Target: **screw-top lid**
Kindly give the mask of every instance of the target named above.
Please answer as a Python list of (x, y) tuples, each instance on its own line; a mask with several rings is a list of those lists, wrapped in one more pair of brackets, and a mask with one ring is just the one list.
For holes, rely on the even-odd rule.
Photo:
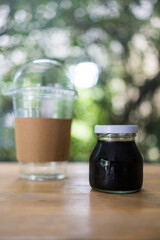
[(121, 133), (121, 134), (125, 133), (123, 134), (132, 133), (137, 133), (138, 131), (138, 126), (136, 125), (96, 125), (94, 129), (94, 132), (98, 134), (99, 133), (107, 133), (105, 134), (109, 133), (107, 134), (111, 133), (116, 134)]

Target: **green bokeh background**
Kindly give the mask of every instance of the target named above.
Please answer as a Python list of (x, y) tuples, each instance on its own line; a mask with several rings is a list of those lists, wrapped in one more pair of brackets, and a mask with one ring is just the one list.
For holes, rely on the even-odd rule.
[(75, 102), (74, 118), (72, 129), (71, 161), (87, 161), (96, 141), (96, 136), (94, 135), (93, 128), (95, 124), (138, 124), (139, 128), (139, 133), (137, 139), (137, 143), (141, 151), (146, 162), (160, 162), (160, 152), (159, 148), (160, 142), (160, 34), (160, 1), (138, 0), (127, 1), (113, 0), (108, 1), (88, 0), (84, 1), (70, 0), (62, 0), (56, 1), (42, 0), (36, 1), (30, 0), (26, 1), (14, 0), (7, 1), (1, 0), (0, 5), (0, 111), (0, 161), (12, 161), (16, 160), (15, 153), (14, 133), (13, 122), (12, 103), (10, 98), (3, 96), (4, 91), (12, 85), (13, 77), (18, 68), (27, 62), (35, 59), (42, 58), (58, 59), (63, 62), (68, 66), (81, 62), (90, 61), (94, 62), (100, 67), (101, 71), (97, 85), (88, 89), (77, 89), (80, 98)]

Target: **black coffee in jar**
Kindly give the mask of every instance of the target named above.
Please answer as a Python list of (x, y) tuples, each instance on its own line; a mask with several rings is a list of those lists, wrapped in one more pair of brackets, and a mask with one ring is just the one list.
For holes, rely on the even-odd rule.
[[(121, 130), (117, 125), (117, 131), (115, 124), (112, 129), (112, 125), (105, 125), (106, 126), (105, 130), (98, 130), (98, 140), (96, 145), (91, 155), (89, 163), (90, 167), (89, 174), (89, 179), (91, 187), (97, 190), (116, 193), (126, 193), (135, 192), (140, 190), (142, 186), (143, 176), (143, 160), (134, 140), (135, 135), (137, 126), (121, 126)], [(110, 126), (112, 133), (108, 133), (108, 126)], [(99, 128), (102, 129), (102, 127)]]

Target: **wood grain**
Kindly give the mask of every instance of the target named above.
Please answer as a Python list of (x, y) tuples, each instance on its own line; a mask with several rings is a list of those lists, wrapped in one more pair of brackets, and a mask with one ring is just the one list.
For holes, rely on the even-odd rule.
[(113, 194), (109, 194), (98, 192), (91, 190), (88, 181), (88, 164), (77, 163), (73, 164), (69, 164), (68, 171), (68, 176), (65, 180), (37, 182), (18, 179), (18, 163), (0, 163), (0, 240), (43, 240), (60, 240), (78, 240), (82, 239), (93, 240), (109, 239), (138, 240), (160, 239), (160, 165), (144, 165), (144, 181), (143, 190), (138, 193), (121, 195)]

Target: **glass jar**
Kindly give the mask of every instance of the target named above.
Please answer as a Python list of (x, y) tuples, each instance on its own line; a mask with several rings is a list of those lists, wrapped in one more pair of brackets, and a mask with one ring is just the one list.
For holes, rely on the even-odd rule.
[(130, 193), (139, 191), (141, 189), (143, 180), (143, 160), (141, 155), (136, 145), (135, 140), (136, 133), (138, 132), (138, 127), (135, 125), (95, 125), (95, 133), (97, 134), (98, 140), (96, 145), (90, 157), (89, 164), (89, 178), (90, 184), (93, 189), (105, 192), (116, 193)]

